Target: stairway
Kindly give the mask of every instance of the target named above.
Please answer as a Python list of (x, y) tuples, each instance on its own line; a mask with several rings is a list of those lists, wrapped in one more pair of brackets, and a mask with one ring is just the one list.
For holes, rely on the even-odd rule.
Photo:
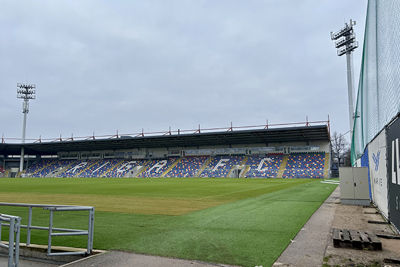
[(136, 173), (134, 177), (139, 177), (141, 174), (142, 173), (146, 171), (147, 171), (147, 170), (149, 166), (148, 165), (151, 160), (146, 161), (143, 165), (143, 168), (141, 170), (140, 169), (138, 173)]
[(205, 162), (196, 174), (196, 177), (200, 177), (201, 173), (203, 172), (210, 163), (212, 159), (211, 155)]
[(73, 177), (80, 177), (81, 174), (86, 170), (90, 168), (98, 162), (96, 161), (95, 160), (92, 164), (86, 165), (87, 166), (76, 175)]
[(107, 177), (107, 174), (111, 172), (115, 169), (122, 165), (124, 162), (122, 159), (121, 161), (116, 164), (111, 168), (110, 168), (102, 175), (100, 176), (103, 177)]
[(248, 160), (248, 158), (246, 155), (240, 165), (242, 166), (246, 164)]
[(177, 159), (166, 171), (164, 171), (160, 177), (165, 177), (166, 173), (167, 175), (169, 171), (170, 172), (182, 159), (183, 158), (181, 158)]
[(46, 177), (59, 177), (59, 175), (70, 168), (74, 163), (75, 162), (71, 162), (71, 163), (64, 167), (62, 167), (62, 168), (49, 173), (49, 174), (46, 175)]
[(288, 159), (288, 155), (284, 155), (283, 159), (281, 164), (276, 178), (282, 178), (283, 175), (286, 168)]
[(247, 173), (248, 173), (251, 167), (248, 165), (246, 165), (244, 169), (245, 170), (242, 170), (240, 174), (240, 178), (245, 178)]
[[(241, 166), (245, 165), (248, 159), (248, 158), (246, 155), (239, 165), (237, 166)], [(235, 166), (236, 166), (238, 165), (234, 165), (228, 173), (229, 174), (225, 177), (232, 177), (232, 173), (235, 168)], [(239, 177), (239, 178), (243, 176), (240, 175), (243, 171), (243, 168), (240, 172)], [(246, 168), (245, 166), (244, 170)]]
[(56, 161), (53, 161), (47, 164), (43, 167), (42, 168), (37, 170), (29, 176), (32, 177), (36, 177), (38, 176), (34, 176), (39, 173), (46, 168), (52, 166), (50, 165), (56, 164)]
[(329, 153), (325, 153), (325, 157), (324, 172), (324, 178), (329, 178), (330, 162), (330, 155)]

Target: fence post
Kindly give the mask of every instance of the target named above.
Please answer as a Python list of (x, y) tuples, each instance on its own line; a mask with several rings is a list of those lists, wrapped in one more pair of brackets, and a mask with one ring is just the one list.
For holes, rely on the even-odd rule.
[(51, 254), (51, 241), (53, 240), (51, 240), (53, 224), (53, 211), (51, 208), (50, 210), (49, 223), (48, 240), (48, 254)]
[(15, 218), (11, 217), (10, 219), (9, 228), (9, 241), (8, 246), (9, 250), (8, 259), (8, 266), (13, 266), (14, 252), (14, 232)]
[(16, 231), (15, 246), (15, 266), (18, 266), (19, 264), (19, 248), (20, 238), (20, 234), (21, 218), (19, 217), (16, 218), (17, 223), (15, 231)]
[(94, 224), (94, 208), (92, 208), (89, 212), (88, 232), (88, 237), (87, 250), (87, 254), (91, 254), (93, 249), (93, 242)]
[(32, 207), (29, 207), (28, 223), (27, 228), (27, 241), (26, 245), (29, 246), (31, 243), (31, 233), (32, 217)]

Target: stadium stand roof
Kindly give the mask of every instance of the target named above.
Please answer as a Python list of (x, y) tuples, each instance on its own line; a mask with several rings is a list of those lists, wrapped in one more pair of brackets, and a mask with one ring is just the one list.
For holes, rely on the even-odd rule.
[[(67, 141), (59, 141), (36, 143), (28, 143), (24, 144), (26, 154), (35, 155), (54, 155), (60, 152), (91, 151), (112, 150), (142, 148), (184, 147), (210, 146), (221, 145), (234, 145), (263, 144), (285, 142), (314, 141), (330, 141), (329, 129), (327, 125), (316, 125), (314, 126), (288, 127), (282, 128), (261, 129), (253, 130), (238, 130), (232, 131), (166, 135), (154, 136), (122, 137), (110, 139), (106, 139)], [(2, 143), (0, 146), (0, 155), (18, 155), (21, 150), (22, 144), (12, 144)]]

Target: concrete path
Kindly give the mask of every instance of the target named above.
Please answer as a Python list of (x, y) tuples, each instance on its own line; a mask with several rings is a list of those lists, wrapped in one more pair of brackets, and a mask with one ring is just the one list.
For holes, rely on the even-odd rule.
[(183, 267), (187, 266), (194, 267), (212, 267), (221, 266), (228, 267), (228, 265), (217, 264), (213, 264), (196, 261), (170, 258), (154, 256), (138, 254), (123, 252), (115, 251), (112, 251), (97, 255), (68, 264), (62, 265), (62, 267), (85, 267), (100, 266), (104, 267), (121, 266), (129, 266), (152, 267)]
[[(19, 262), (19, 267), (53, 267), (58, 266), (57, 264), (53, 264), (36, 261), (26, 260), (20, 259)], [(8, 259), (9, 258), (0, 256), (0, 267), (7, 267), (8, 265)]]
[(340, 190), (338, 186), (331, 195), (312, 216), (309, 220), (297, 235), (292, 242), (273, 265), (275, 267), (284, 267), (288, 266), (305, 267), (318, 267), (322, 266), (325, 251), (333, 221), (336, 208), (340, 201)]

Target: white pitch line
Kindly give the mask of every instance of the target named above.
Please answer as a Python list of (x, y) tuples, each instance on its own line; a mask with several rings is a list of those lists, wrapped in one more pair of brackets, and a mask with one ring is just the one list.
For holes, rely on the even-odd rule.
[(338, 185), (341, 183), (338, 181), (327, 180), (325, 181), (321, 181), (321, 183), (330, 184), (334, 184)]

